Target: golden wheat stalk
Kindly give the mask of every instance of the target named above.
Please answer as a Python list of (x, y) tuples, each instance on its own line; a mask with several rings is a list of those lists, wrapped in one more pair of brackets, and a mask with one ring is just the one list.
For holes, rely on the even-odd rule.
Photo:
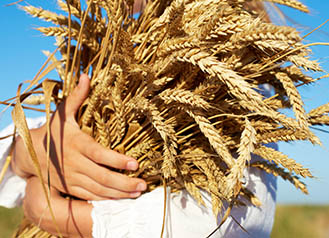
[[(137, 158), (140, 163), (139, 170), (128, 175), (141, 177), (146, 180), (150, 191), (163, 184), (163, 178), (173, 191), (185, 189), (202, 205), (201, 188), (211, 194), (213, 210), (216, 215), (223, 209), (223, 202), (234, 202), (233, 207), (240, 203), (239, 198), (243, 197), (259, 205), (259, 200), (245, 188), (242, 182), (245, 168), (252, 166), (290, 181), (303, 192), (307, 192), (306, 186), (295, 176), (312, 177), (310, 171), (280, 152), (264, 146), (268, 142), (308, 140), (314, 143), (320, 143), (318, 139), (309, 129), (310, 125), (329, 125), (328, 105), (323, 105), (306, 114), (298, 91), (300, 86), (316, 81), (303, 73), (302, 69), (322, 71), (317, 62), (308, 59), (309, 50), (304, 45), (298, 32), (293, 28), (271, 24), (264, 18), (263, 7), (254, 12), (251, 1), (221, 0), (159, 0), (149, 1), (137, 20), (131, 17), (132, 1), (114, 0), (100, 0), (88, 1), (86, 11), (80, 7), (85, 5), (78, 0), (68, 1), (58, 0), (59, 7), (69, 16), (57, 14), (33, 6), (23, 7), (28, 13), (43, 20), (52, 22), (55, 26), (37, 28), (44, 34), (57, 37), (58, 50), (62, 55), (61, 59), (55, 59), (53, 54), (47, 53), (52, 64), (37, 75), (36, 79), (42, 79), (50, 69), (57, 69), (63, 88), (60, 95), (50, 95), (58, 103), (65, 100), (75, 86), (78, 77), (83, 72), (91, 74), (91, 91), (89, 97), (81, 107), (77, 118), (82, 130), (94, 137), (100, 144)], [(297, 0), (271, 1), (304, 11), (308, 11), (306, 7)], [(261, 89), (264, 84), (270, 85), (276, 94), (266, 100)], [(280, 112), (281, 107), (292, 110), (296, 118), (290, 117)], [(251, 153), (264, 157), (265, 161), (252, 163)], [(35, 79), (29, 88), (36, 85)], [(293, 65), (286, 66), (287, 61)]]

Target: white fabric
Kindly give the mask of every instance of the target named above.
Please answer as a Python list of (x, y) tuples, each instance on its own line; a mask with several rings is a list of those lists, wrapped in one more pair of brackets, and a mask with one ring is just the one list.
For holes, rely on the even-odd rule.
[[(26, 184), (25, 180), (14, 174), (10, 166), (9, 166), (2, 183), (0, 185), (0, 206), (4, 206), (10, 208), (21, 205), (22, 200), (25, 195), (25, 190)], [(1, 170), (4, 165), (9, 152), (12, 141), (12, 137), (9, 137), (3, 140), (0, 140), (0, 166)], [(31, 119), (27, 119), (27, 123), (30, 129), (41, 127), (45, 122), (45, 117), (41, 117), (39, 118)], [(14, 130), (14, 126), (15, 125), (11, 124), (0, 132), (0, 137), (4, 137), (8, 135), (13, 134)]]
[[(92, 201), (94, 208), (92, 212), (92, 218), (94, 222), (93, 229), (93, 237), (102, 238), (149, 238), (160, 237), (163, 217), (164, 199), (164, 188), (159, 188), (151, 192), (143, 195), (137, 199), (112, 200), (100, 201)], [(272, 228), (275, 210), (276, 188), (276, 180), (274, 177), (254, 168), (252, 168), (245, 172), (246, 180), (246, 187), (256, 194), (262, 203), (260, 208), (250, 205), (243, 207), (236, 207), (232, 210), (231, 215), (219, 230), (210, 237), (215, 238), (242, 238), (246, 237), (269, 238)], [(178, 193), (172, 193), (168, 196), (167, 213), (164, 237), (169, 238), (180, 238), (184, 237), (193, 238), (205, 238), (217, 227), (221, 220), (221, 216), (216, 219), (212, 213), (211, 200), (210, 196), (205, 192), (201, 193), (206, 203), (206, 207), (199, 206), (195, 200), (184, 190)], [(236, 221), (249, 232), (247, 234), (236, 222)]]
[[(92, 220), (93, 218), (93, 238), (152, 238), (160, 236), (162, 226), (164, 193), (163, 188), (159, 188), (151, 192), (144, 194), (140, 197), (136, 199), (108, 200), (102, 201), (93, 201)], [(263, 205), (260, 208), (249, 205), (245, 207), (235, 207), (231, 213), (233, 220), (230, 216), (220, 229), (210, 238), (242, 238), (246, 237), (269, 238), (273, 223), (275, 210), (276, 190), (276, 179), (275, 177), (255, 168), (251, 168), (245, 171), (246, 187), (253, 192), (259, 198)], [(217, 226), (220, 222), (220, 216), (216, 219), (212, 212), (210, 195), (205, 192), (201, 193), (206, 203), (206, 207), (200, 207), (194, 199), (184, 190), (178, 193), (168, 193), (167, 214), (164, 237), (169, 238), (180, 238), (184, 237), (195, 238), (200, 238), (207, 237)], [(0, 205), (7, 207), (11, 207), (20, 205), (25, 193), (26, 182), (14, 174), (9, 167), (4, 180), (0, 185)], [(11, 142), (11, 138), (0, 140), (0, 166), (2, 167), (8, 154), (9, 149)], [(39, 127), (45, 122), (45, 118), (36, 118), (38, 119), (28, 120), (29, 127), (34, 128)], [(13, 127), (12, 125), (0, 132), (0, 137), (13, 133)], [(235, 220), (248, 231), (249, 235), (234, 221)]]

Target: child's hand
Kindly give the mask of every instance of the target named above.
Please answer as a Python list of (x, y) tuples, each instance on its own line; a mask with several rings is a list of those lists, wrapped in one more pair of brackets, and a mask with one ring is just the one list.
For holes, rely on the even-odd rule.
[[(74, 117), (80, 106), (88, 95), (90, 82), (87, 75), (82, 75), (80, 79), (79, 84), (68, 98), (61, 104), (51, 120), (51, 139), (49, 175), (50, 179), (50, 184), (63, 193), (67, 193), (82, 199), (91, 200), (99, 200), (113, 198), (131, 198), (139, 196), (141, 191), (146, 190), (146, 184), (142, 179), (132, 178), (109, 169), (112, 168), (134, 170), (138, 169), (138, 164), (136, 160), (103, 147), (99, 144), (91, 137), (81, 131)], [(15, 147), (12, 165), (13, 169), (19, 176), (27, 178), (32, 175), (36, 175), (36, 172), (20, 137), (18, 137)], [(47, 179), (47, 161), (45, 141), (46, 135), (46, 125), (39, 128), (31, 130), (31, 134), (34, 146), (38, 157), (44, 179)]]
[(37, 225), (43, 230), (57, 236), (58, 234), (56, 227), (57, 225), (62, 236), (71, 238), (80, 237), (91, 237), (92, 223), (91, 215), (92, 205), (84, 201), (71, 200), (63, 198), (55, 189), (51, 188), (50, 192), (51, 204), (56, 221), (56, 226), (51, 216), (45, 196), (40, 182), (38, 178), (32, 175), (27, 181), (26, 193), (23, 204), (23, 208), (25, 217), (32, 222)]

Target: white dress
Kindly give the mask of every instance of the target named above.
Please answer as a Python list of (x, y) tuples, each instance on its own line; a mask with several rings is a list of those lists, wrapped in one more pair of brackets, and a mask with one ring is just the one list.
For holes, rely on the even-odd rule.
[[(151, 238), (160, 237), (163, 217), (164, 199), (164, 188), (159, 188), (136, 199), (106, 200), (102, 201), (92, 201), (93, 207), (92, 213), (93, 225), (93, 238)], [(253, 192), (258, 197), (262, 204), (259, 208), (249, 204), (244, 207), (237, 207), (233, 208), (231, 215), (225, 222), (218, 231), (216, 231), (210, 238), (247, 238), (251, 237), (264, 238), (269, 238), (274, 220), (276, 193), (277, 186), (275, 177), (255, 168), (250, 168), (245, 171), (246, 187)], [(221, 220), (221, 216), (215, 217), (212, 212), (210, 195), (204, 191), (202, 194), (206, 204), (206, 207), (199, 206), (197, 202), (184, 190), (178, 193), (168, 193), (166, 217), (164, 237), (169, 238), (205, 238), (217, 227)], [(26, 182), (21, 178), (15, 175), (10, 167), (5, 176), (4, 180), (0, 185), (0, 205), (9, 208), (20, 205), (24, 197)], [(0, 140), (0, 167), (3, 167), (12, 139), (8, 138), (4, 140)], [(27, 119), (30, 128), (40, 127), (45, 122), (45, 118)], [(11, 125), (0, 132), (0, 137), (13, 133), (13, 125)], [(247, 233), (239, 226), (241, 225), (248, 233)]]

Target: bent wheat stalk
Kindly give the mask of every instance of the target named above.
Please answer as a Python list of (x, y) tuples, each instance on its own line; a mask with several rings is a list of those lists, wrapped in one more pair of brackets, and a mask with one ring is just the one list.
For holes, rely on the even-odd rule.
[[(302, 38), (294, 28), (275, 25), (269, 22), (261, 4), (243, 0), (160, 0), (148, 1), (143, 12), (135, 20), (131, 15), (131, 1), (118, 0), (110, 1), (101, 0), (89, 1), (87, 9), (83, 11), (80, 1), (58, 1), (59, 6), (67, 14), (61, 15), (35, 7), (27, 6), (22, 8), (28, 13), (44, 20), (53, 22), (56, 26), (36, 28), (46, 35), (57, 37), (58, 49), (63, 58), (58, 60), (51, 53), (47, 62), (53, 61), (53, 66), (46, 69), (57, 69), (61, 80), (59, 84), (60, 93), (44, 94), (38, 102), (53, 100), (57, 105), (69, 95), (82, 71), (91, 74), (91, 92), (85, 104), (81, 106), (78, 121), (82, 129), (103, 145), (129, 155), (136, 156), (141, 165), (136, 172), (126, 172), (131, 176), (143, 177), (149, 183), (148, 192), (163, 184), (164, 179), (173, 192), (185, 189), (202, 205), (201, 189), (211, 193), (214, 214), (224, 212), (222, 204), (226, 202), (237, 207), (242, 196), (257, 206), (261, 202), (243, 186), (243, 171), (250, 166), (284, 178), (307, 194), (307, 189), (297, 176), (312, 177), (310, 171), (278, 151), (265, 147), (265, 143), (283, 141), (306, 140), (316, 144), (321, 142), (310, 130), (310, 125), (329, 125), (328, 104), (306, 113), (298, 90), (300, 85), (307, 86), (314, 79), (305, 75), (301, 69), (317, 71), (321, 69), (317, 63), (308, 59), (310, 45), (303, 45)], [(307, 8), (297, 0), (270, 1), (308, 12)], [(29, 87), (30, 94), (34, 93), (36, 83), (48, 70), (41, 70)], [(263, 85), (269, 85), (276, 95), (266, 100), (264, 94)], [(288, 108), (294, 112), (295, 118), (279, 112), (279, 108)], [(250, 157), (253, 153), (265, 158), (260, 162), (253, 162)], [(42, 237), (35, 234), (27, 237)], [(107, 13), (103, 17), (100, 12)]]

